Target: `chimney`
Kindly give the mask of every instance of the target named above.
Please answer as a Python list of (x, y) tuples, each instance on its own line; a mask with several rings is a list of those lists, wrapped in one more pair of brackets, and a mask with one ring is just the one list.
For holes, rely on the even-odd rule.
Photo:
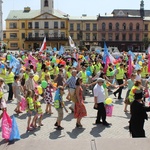
[(30, 7), (24, 7), (24, 12), (30, 12), (31, 8), (30, 10)]

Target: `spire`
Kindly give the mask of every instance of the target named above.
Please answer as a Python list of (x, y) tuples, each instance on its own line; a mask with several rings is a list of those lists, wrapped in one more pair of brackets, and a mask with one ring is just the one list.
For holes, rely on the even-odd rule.
[(41, 13), (43, 13), (47, 12), (48, 13), (53, 14), (54, 9), (54, 5), (53, 0), (41, 0)]
[(140, 14), (142, 18), (145, 16), (144, 4), (144, 0), (141, 0), (140, 7)]

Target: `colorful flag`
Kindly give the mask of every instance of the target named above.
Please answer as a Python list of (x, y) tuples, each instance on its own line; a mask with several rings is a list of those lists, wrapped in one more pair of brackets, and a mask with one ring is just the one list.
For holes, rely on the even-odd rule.
[(41, 47), (39, 51), (40, 52), (42, 52), (46, 50), (46, 38), (45, 36)]
[(34, 67), (35, 70), (38, 60), (31, 55), (30, 56), (29, 54), (28, 59), (25, 60), (25, 65), (23, 66), (28, 67), (29, 63), (29, 59)]
[(13, 115), (12, 120), (12, 128), (10, 136), (9, 141), (18, 140), (20, 140), (20, 136), (17, 124), (15, 117)]
[(103, 57), (103, 61), (106, 65), (106, 60), (108, 56), (109, 58), (109, 54), (108, 49), (105, 42), (104, 43), (104, 52)]
[(64, 48), (65, 47), (61, 46), (58, 53), (59, 56), (63, 54), (64, 54)]
[(3, 114), (1, 126), (2, 128), (2, 138), (6, 139), (7, 141), (10, 137), (10, 136), (12, 128), (12, 121), (10, 117), (7, 113), (8, 112), (4, 111)]
[(9, 67), (12, 68), (13, 66), (12, 72), (15, 73), (16, 73), (17, 69), (19, 68), (20, 64), (19, 60), (17, 59), (12, 55), (11, 54), (11, 58), (9, 63)]
[(129, 57), (128, 64), (128, 78), (130, 78), (133, 70), (132, 67), (132, 60), (131, 56), (132, 58), (131, 54)]

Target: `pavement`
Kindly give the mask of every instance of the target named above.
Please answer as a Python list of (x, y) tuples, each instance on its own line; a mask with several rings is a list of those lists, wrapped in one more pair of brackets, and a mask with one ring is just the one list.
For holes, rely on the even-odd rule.
[[(54, 124), (57, 118), (57, 113), (55, 109), (56, 108), (52, 108), (53, 114), (51, 115), (44, 114), (43, 119), (43, 124), (45, 125), (40, 128), (35, 129), (35, 130), (30, 132), (26, 132), (27, 120), (26, 116), (26, 112), (18, 116), (15, 114), (14, 110), (16, 106), (16, 102), (15, 100), (7, 104), (8, 109), (8, 113), (11, 117), (13, 114), (16, 118), (21, 138), (21, 140), (9, 143), (2, 139), (1, 132), (0, 128), (0, 150), (11, 150), (16, 149), (14, 150), (20, 149), (24, 150), (28, 148), (28, 150), (32, 149), (41, 150), (41, 149), (46, 150), (49, 148), (56, 150), (60, 148), (63, 150), (72, 150), (76, 149), (95, 150), (99, 149), (106, 150), (112, 149), (113, 147), (117, 150), (123, 150), (129, 148), (133, 150), (135, 148), (141, 150), (148, 150), (148, 146), (150, 141), (150, 127), (149, 129), (150, 120), (145, 121), (145, 129), (147, 138), (143, 139), (132, 139), (129, 133), (128, 126), (128, 122), (130, 117), (130, 113), (126, 113), (122, 110), (124, 110), (124, 104), (123, 99), (121, 100), (116, 99), (112, 93), (110, 93), (110, 97), (113, 99), (113, 103), (114, 107), (112, 117), (107, 117), (107, 122), (112, 123), (112, 126), (108, 127), (101, 125), (93, 125), (94, 121), (95, 122), (97, 111), (93, 109), (94, 101), (93, 94), (86, 96), (85, 104), (87, 111), (87, 117), (84, 117), (81, 122), (82, 122), (83, 128), (79, 129), (75, 127), (76, 121), (73, 116), (70, 110), (68, 109), (68, 113), (64, 112), (64, 118), (62, 122), (62, 126), (64, 127), (64, 130), (58, 131), (55, 129)], [(66, 100), (65, 99), (67, 92), (66, 89), (64, 97), (65, 102), (67, 109), (72, 103)], [(126, 94), (127, 89), (123, 89), (122, 96), (124, 98)], [(42, 103), (43, 112), (45, 112), (45, 105), (46, 104)], [(7, 92), (4, 97), (7, 98)], [(149, 117), (150, 119), (150, 113), (148, 113)], [(145, 104), (148, 105), (148, 102)], [(129, 111), (129, 106), (128, 109)]]

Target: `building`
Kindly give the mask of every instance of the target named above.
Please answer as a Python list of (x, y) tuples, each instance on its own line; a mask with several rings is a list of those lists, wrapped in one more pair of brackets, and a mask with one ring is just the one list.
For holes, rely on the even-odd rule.
[(4, 40), (7, 44), (9, 49), (16, 49), (20, 48), (29, 49), (33, 48), (35, 49), (41, 46), (44, 36), (48, 37), (47, 38), (47, 46), (57, 47), (58, 49), (62, 45), (68, 46), (68, 36), (70, 35), (75, 42), (76, 46), (80, 46), (85, 45), (88, 49), (92, 46), (99, 46), (103, 47), (104, 41), (107, 41), (107, 46), (114, 47), (118, 47), (119, 50), (134, 50), (139, 51), (143, 49), (143, 39), (146, 37), (150, 37), (150, 25), (149, 21), (150, 15), (150, 10), (144, 10), (144, 0), (141, 0), (140, 4), (140, 8), (135, 10), (133, 9), (114, 9), (110, 15), (106, 14), (104, 16), (98, 15), (92, 16), (88, 16), (85, 14), (77, 17), (66, 14), (58, 10), (55, 10), (53, 6), (53, 0), (41, 0), (41, 10), (31, 10), (30, 7), (25, 7), (24, 10), (14, 10), (10, 12), (6, 20), (6, 29), (4, 32)]
[(6, 29), (4, 32), (4, 39), (6, 44), (7, 42), (7, 48), (12, 49), (20, 49), (18, 48), (30, 49), (34, 48), (35, 49), (40, 47), (44, 38), (45, 35), (47, 39), (47, 46), (55, 47), (59, 48), (61, 44), (62, 45), (68, 45), (68, 15), (60, 11), (53, 8), (53, 0), (41, 0), (41, 9), (39, 10), (33, 10), (32, 11), (30, 7), (25, 7), (24, 10), (11, 10), (6, 20)]
[(2, 5), (3, 1), (1, 0), (0, 1), (0, 42), (3, 41), (3, 20), (2, 22), (3, 18)]

